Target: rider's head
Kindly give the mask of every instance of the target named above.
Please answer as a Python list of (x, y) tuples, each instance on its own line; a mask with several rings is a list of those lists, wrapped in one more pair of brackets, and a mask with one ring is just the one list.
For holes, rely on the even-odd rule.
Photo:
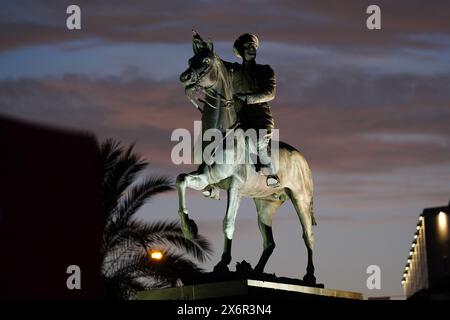
[(256, 57), (256, 49), (257, 51), (259, 45), (259, 41), (256, 35), (247, 33), (242, 35), (235, 41), (233, 48), (235, 55), (241, 58), (245, 61), (250, 61), (255, 59)]

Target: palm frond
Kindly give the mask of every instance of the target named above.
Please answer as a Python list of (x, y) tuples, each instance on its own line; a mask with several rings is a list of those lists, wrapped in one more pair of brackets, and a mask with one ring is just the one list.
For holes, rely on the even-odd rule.
[(173, 190), (173, 184), (172, 180), (166, 177), (149, 177), (142, 182), (137, 185), (131, 187), (129, 191), (119, 200), (117, 207), (117, 216), (119, 220), (126, 221), (132, 217), (141, 206), (153, 196), (162, 193)]
[[(102, 248), (103, 260), (102, 273), (113, 296), (123, 299), (130, 299), (138, 290), (146, 290), (156, 286), (172, 286), (179, 280), (187, 279), (202, 271), (190, 258), (203, 262), (210, 257), (211, 251), (209, 242), (201, 236), (193, 240), (185, 239), (178, 222), (156, 222), (150, 223), (134, 219), (135, 213), (153, 196), (173, 189), (173, 181), (166, 177), (149, 177), (137, 182), (137, 176), (147, 167), (148, 162), (133, 151), (134, 144), (126, 148), (111, 138), (100, 144), (99, 158), (101, 165), (101, 194), (103, 207), (107, 214), (107, 220), (102, 239)], [(157, 261), (149, 258), (149, 252), (153, 249), (158, 249), (164, 252), (162, 260)]]
[(204, 262), (209, 259), (212, 251), (210, 244), (205, 238), (199, 235), (194, 240), (189, 240), (184, 237), (178, 223), (176, 222), (167, 222), (145, 223), (133, 220), (128, 223), (127, 227), (121, 228), (114, 232), (115, 236), (110, 242), (110, 246), (125, 245), (120, 243), (126, 241), (130, 241), (133, 243), (128, 245), (140, 246), (144, 249), (148, 249), (154, 247), (160, 247), (164, 248), (173, 246), (178, 249), (192, 256), (200, 262)]
[(116, 206), (118, 200), (124, 191), (129, 187), (140, 172), (149, 164), (140, 156), (133, 152), (134, 145), (132, 145), (125, 150), (119, 143), (107, 139), (100, 147), (100, 160), (103, 167), (102, 178), (103, 204), (108, 213), (112, 212)]
[(173, 246), (191, 255), (201, 262), (205, 262), (209, 258), (212, 251), (211, 245), (203, 236), (199, 235), (193, 240), (186, 239), (183, 234), (178, 222), (173, 221), (171, 222), (162, 222), (142, 224), (136, 221), (132, 221), (133, 229), (140, 232), (141, 239), (145, 239), (147, 247), (150, 247), (155, 245), (162, 244), (169, 246)]
[(197, 236), (197, 238), (192, 240), (188, 240), (184, 237), (182, 233), (168, 233), (164, 234), (156, 234), (152, 236), (149, 240), (147, 244), (149, 247), (161, 245), (168, 246), (173, 246), (191, 255), (200, 262), (206, 262), (210, 257), (212, 251), (208, 242), (201, 236)]
[(127, 257), (121, 257), (116, 263), (114, 267), (114, 276), (117, 276), (133, 274), (134, 277), (139, 276), (143, 276), (147, 275), (147, 268), (148, 262), (146, 253), (142, 252), (138, 253), (137, 252), (133, 254), (129, 252)]
[(152, 261), (148, 264), (148, 268), (152, 274), (156, 274), (160, 277), (173, 281), (180, 278), (182, 282), (183, 281), (191, 278), (204, 270), (198, 267), (191, 261), (185, 258), (181, 255), (171, 252), (166, 252), (162, 260), (156, 261)]
[(101, 161), (102, 165), (103, 173), (103, 177), (107, 178), (112, 170), (114, 169), (114, 166), (117, 160), (123, 152), (123, 150), (120, 146), (120, 142), (116, 142), (112, 139), (108, 139), (101, 143), (99, 150), (99, 157)]
[(134, 144), (133, 144), (125, 150), (120, 158), (116, 164), (117, 173), (119, 173), (117, 176), (117, 186), (118, 194), (122, 194), (133, 182), (137, 175), (139, 173), (148, 166), (148, 162), (144, 160), (141, 156), (134, 152), (133, 153)]

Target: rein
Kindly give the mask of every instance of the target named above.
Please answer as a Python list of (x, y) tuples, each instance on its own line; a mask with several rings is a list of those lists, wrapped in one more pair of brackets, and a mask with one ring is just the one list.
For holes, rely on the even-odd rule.
[[(193, 71), (196, 76), (196, 80), (193, 85), (194, 89), (202, 91), (204, 95), (219, 101), (223, 102), (223, 105), (218, 108), (207, 101), (201, 98), (197, 98), (197, 100), (214, 109), (224, 108), (228, 108), (233, 106), (233, 99), (227, 99), (221, 94), (212, 88), (218, 81), (218, 77), (216, 77), (216, 81), (210, 86), (206, 88), (198, 85), (201, 79), (208, 73), (210, 68), (209, 68), (204, 71), (200, 73), (194, 70)], [(188, 98), (193, 105), (203, 114), (203, 109), (195, 102), (193, 98), (188, 95)], [(213, 94), (210, 94), (207, 90), (213, 91)], [(216, 72), (219, 73), (219, 71)]]
[[(225, 99), (222, 95), (213, 89), (210, 89), (212, 86), (208, 88), (200, 88), (205, 95), (209, 97), (214, 99), (219, 100), (222, 102), (224, 102), (224, 105), (220, 107), (222, 108), (228, 108), (232, 106), (233, 105), (233, 101), (232, 99), (230, 100)], [(218, 108), (212, 105), (207, 101), (203, 99), (199, 98), (198, 100), (206, 104), (212, 108), (217, 109), (219, 109)], [(208, 89), (213, 91), (215, 95), (213, 95), (209, 94), (206, 90)]]

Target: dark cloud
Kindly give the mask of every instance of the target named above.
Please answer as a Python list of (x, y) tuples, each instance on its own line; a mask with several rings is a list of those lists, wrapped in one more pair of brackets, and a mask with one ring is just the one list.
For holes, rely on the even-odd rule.
[[(381, 75), (377, 77), (366, 77), (362, 74), (349, 70), (344, 75), (331, 72), (322, 75), (306, 89), (299, 91), (294, 89), (295, 85), (287, 85), (277, 93), (280, 99), (273, 102), (273, 110), (282, 138), (301, 148), (314, 168), (321, 170), (332, 168), (336, 171), (356, 172), (390, 171), (406, 166), (418, 166), (426, 164), (444, 164), (450, 161), (450, 127), (448, 123), (450, 116), (450, 93), (446, 88), (450, 87), (450, 74), (440, 75), (420, 76), (407, 74), (393, 75)], [(298, 80), (291, 78), (288, 82), (299, 84), (305, 75), (300, 75)], [(411, 139), (395, 139), (400, 133)], [(424, 139), (423, 136), (437, 137), (434, 139)]]
[(119, 139), (125, 143), (138, 142), (137, 146), (140, 151), (145, 151), (145, 155), (150, 159), (158, 163), (170, 163), (170, 134), (173, 129), (180, 127), (192, 128), (192, 122), (188, 119), (197, 116), (196, 111), (191, 108), (185, 100), (183, 90), (177, 85), (165, 83), (154, 82), (150, 80), (136, 79), (131, 82), (124, 82), (120, 79), (114, 78), (99, 80), (92, 80), (86, 77), (72, 76), (66, 76), (60, 79), (54, 78), (42, 80), (31, 79), (9, 80), (0, 81), (0, 109), (2, 114), (20, 118), (48, 125), (73, 128), (90, 131), (98, 135), (100, 139), (111, 137)]
[(65, 29), (65, 10), (71, 1), (37, 1), (33, 2), (9, 1), (2, 5), (2, 12), (0, 16), (0, 51), (17, 47), (90, 38), (101, 39), (113, 42), (188, 42), (190, 28), (196, 28), (203, 34), (217, 40), (231, 41), (244, 30), (259, 33), (267, 41), (345, 46), (351, 45), (392, 46), (407, 45), (421, 47), (440, 46), (440, 43), (431, 43), (419, 38), (408, 38), (409, 35), (419, 33), (432, 33), (449, 34), (448, 14), (449, 8), (448, 1), (377, 1), (382, 10), (383, 31), (379, 32), (370, 32), (365, 28), (366, 10), (371, 1), (290, 1), (237, 2), (229, 1), (208, 2), (202, 1), (134, 1), (130, 2), (116, 1), (77, 1), (82, 9), (83, 27), (82, 31), (70, 32)]
[[(450, 86), (450, 75), (413, 77), (409, 75), (386, 75), (371, 80), (349, 71), (344, 78), (331, 74), (322, 77), (301, 94), (297, 95), (295, 90), (278, 93), (282, 97), (272, 103), (277, 126), (280, 130), (281, 139), (300, 149), (305, 155), (314, 171), (325, 172), (390, 172), (401, 168), (448, 164), (450, 157), (450, 128), (447, 123), (450, 118), (450, 93), (443, 89)], [(78, 76), (65, 76), (64, 78), (5, 80), (0, 82), (0, 107), (2, 113), (56, 125), (75, 127), (96, 132), (100, 137), (115, 136), (130, 141), (140, 141), (140, 146), (150, 158), (170, 167), (170, 151), (175, 143), (170, 141), (170, 133), (177, 128), (186, 128), (193, 131), (193, 120), (199, 120), (199, 114), (188, 102), (181, 87), (177, 83), (153, 81), (149, 79), (137, 78), (125, 81), (118, 78), (94, 79)]]

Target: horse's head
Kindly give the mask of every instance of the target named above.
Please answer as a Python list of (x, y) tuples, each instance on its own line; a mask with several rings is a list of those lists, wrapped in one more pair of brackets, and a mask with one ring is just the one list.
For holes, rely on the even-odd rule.
[[(237, 116), (234, 108), (231, 78), (228, 71), (220, 58), (214, 51), (213, 43), (209, 41), (205, 42), (194, 30), (193, 40), (192, 40), (194, 55), (189, 61), (189, 68), (181, 74), (180, 79), (184, 86), (187, 96), (192, 103), (203, 112), (202, 119), (202, 128), (205, 130), (209, 128), (225, 129), (229, 128), (236, 123)], [(197, 104), (196, 100), (204, 103), (203, 111)], [(204, 98), (199, 98), (195, 99), (195, 94), (204, 94)]]
[(194, 56), (189, 59), (189, 68), (181, 74), (180, 79), (186, 90), (197, 87), (206, 88), (213, 86), (217, 82), (218, 76), (217, 62), (219, 58), (214, 52), (214, 48), (212, 42), (208, 41), (208, 42), (203, 41), (201, 37), (194, 31), (193, 42), (192, 40), (193, 46)]

